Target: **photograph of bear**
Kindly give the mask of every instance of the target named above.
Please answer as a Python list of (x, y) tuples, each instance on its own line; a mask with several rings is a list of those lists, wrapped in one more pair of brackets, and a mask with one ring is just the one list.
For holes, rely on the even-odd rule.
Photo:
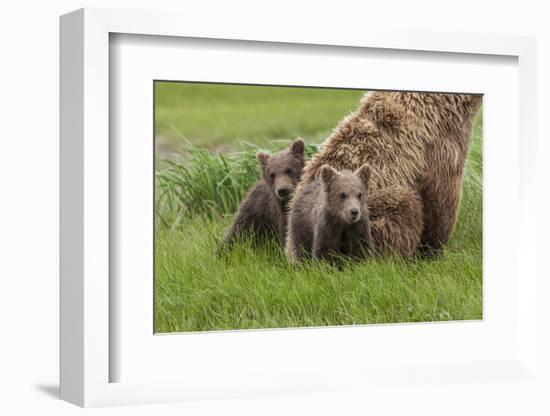
[(155, 227), (154, 232), (155, 332), (167, 333), (472, 320), (483, 319), (483, 199), (484, 195), (483, 144), (483, 95), (468, 93), (425, 92), (160, 81), (155, 81)]
[[(297, 192), (298, 197), (306, 185), (318, 177), (323, 166), (327, 164), (337, 169), (355, 169), (367, 162), (371, 169), (371, 191), (397, 185), (416, 193), (422, 202), (422, 234), (420, 240), (423, 248), (429, 251), (437, 251), (445, 245), (451, 236), (457, 220), (461, 199), (464, 168), (472, 139), (473, 122), (482, 102), (482, 95), (376, 91), (366, 94), (356, 111), (343, 119), (328, 138), (320, 152), (315, 155), (305, 168), (302, 183)], [(387, 234), (374, 232), (375, 237)], [(392, 241), (383, 241), (386, 246)], [(378, 226), (374, 220), (373, 229)]]

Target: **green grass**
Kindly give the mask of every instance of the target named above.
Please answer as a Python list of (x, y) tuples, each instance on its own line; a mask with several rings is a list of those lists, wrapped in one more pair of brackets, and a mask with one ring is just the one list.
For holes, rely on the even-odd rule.
[[(360, 264), (345, 264), (341, 270), (322, 263), (311, 262), (297, 268), (287, 263), (281, 248), (276, 245), (255, 248), (247, 241), (238, 245), (228, 258), (218, 258), (213, 255), (218, 243), (223, 236), (244, 193), (258, 177), (258, 170), (254, 155), (259, 147), (274, 149), (285, 147), (289, 137), (284, 140), (266, 140), (258, 135), (253, 143), (237, 144), (229, 135), (228, 142), (233, 151), (222, 154), (201, 146), (209, 141), (193, 145), (174, 135), (182, 154), (175, 160), (161, 164), (157, 176), (157, 204), (155, 281), (156, 297), (155, 326), (157, 332), (177, 332), (234, 329), (267, 328), (477, 319), (482, 319), (482, 115), (476, 122), (471, 153), (467, 163), (460, 216), (455, 232), (443, 255), (433, 260), (370, 259)], [(311, 132), (305, 138), (325, 137), (342, 116), (341, 111), (332, 109), (330, 125)], [(263, 89), (267, 101), (274, 90)], [(317, 149), (311, 143), (307, 148), (310, 155)], [(303, 101), (313, 100), (305, 94)]]
[(188, 138), (197, 146), (206, 146), (212, 149), (226, 150), (244, 141), (266, 146), (270, 141), (280, 139), (290, 139), (301, 136), (315, 142), (321, 141), (325, 132), (333, 128), (338, 120), (355, 108), (364, 91), (282, 87), (203, 84), (156, 82), (156, 136), (160, 143), (180, 151), (181, 136)]
[[(157, 226), (177, 229), (182, 223), (197, 215), (212, 219), (221, 216), (234, 214), (247, 191), (260, 177), (260, 170), (256, 157), (256, 153), (263, 148), (251, 143), (241, 143), (239, 150), (224, 154), (214, 153), (205, 148), (198, 147), (185, 140), (181, 140), (181, 152), (177, 161), (165, 160), (161, 162), (162, 167), (157, 173), (157, 207), (156, 212)], [(288, 146), (289, 142), (282, 140), (269, 143), (269, 152), (277, 151)], [(306, 156), (310, 157), (319, 147), (311, 144), (306, 146)]]
[(218, 238), (230, 223), (198, 219), (188, 223), (178, 232), (160, 232), (157, 237), (157, 275), (156, 332), (168, 332), (337, 325), (477, 319), (482, 317), (482, 300), (481, 259), (478, 251), (471, 249), (464, 250), (458, 241), (452, 243), (444, 257), (431, 261), (419, 260), (405, 262), (399, 259), (374, 259), (361, 264), (349, 264), (342, 269), (337, 269), (324, 264), (312, 263), (296, 268), (287, 263), (281, 248), (274, 245), (257, 249), (246, 243), (239, 245), (230, 257), (219, 259), (212, 256)]

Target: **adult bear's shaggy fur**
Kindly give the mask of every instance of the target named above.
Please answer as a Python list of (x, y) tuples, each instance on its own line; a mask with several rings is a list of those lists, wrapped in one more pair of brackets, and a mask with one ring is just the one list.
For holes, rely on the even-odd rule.
[(473, 122), (482, 101), (481, 95), (426, 93), (380, 92), (368, 92), (362, 100), (358, 109), (343, 120), (335, 129), (319, 153), (306, 165), (302, 182), (296, 192), (296, 198), (305, 186), (317, 178), (322, 166), (327, 164), (338, 170), (354, 170), (366, 162), (372, 170), (370, 187), (372, 191), (394, 185), (403, 186), (417, 193), (422, 201), (423, 219), (422, 244), (433, 249), (438, 249), (447, 243), (453, 231), (457, 218), (461, 197), (461, 190), (465, 163), (471, 142)]
[(417, 193), (405, 187), (399, 186), (389, 186), (371, 192), (368, 197), (367, 203), (369, 214), (369, 221), (372, 239), (375, 253), (382, 256), (394, 254), (403, 257), (410, 257), (415, 254), (419, 246), (423, 227), (422, 218), (422, 203)]

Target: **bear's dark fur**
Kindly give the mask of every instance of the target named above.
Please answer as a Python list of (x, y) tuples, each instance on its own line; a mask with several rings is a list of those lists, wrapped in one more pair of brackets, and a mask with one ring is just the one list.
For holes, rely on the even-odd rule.
[(300, 263), (306, 256), (333, 262), (340, 255), (356, 258), (362, 257), (371, 250), (370, 241), (369, 215), (365, 200), (368, 190), (370, 171), (367, 165), (362, 166), (354, 173), (347, 170), (339, 172), (327, 165), (322, 167), (319, 179), (313, 181), (306, 186), (301, 194), (291, 202), (292, 207), (289, 216), (289, 224), (286, 245), (286, 252), (291, 262)]
[(256, 155), (261, 167), (262, 179), (252, 187), (241, 204), (232, 225), (225, 238), (220, 249), (227, 250), (231, 248), (235, 241), (248, 235), (257, 239), (276, 237), (283, 244), (286, 232), (288, 204), (301, 177), (304, 165), (304, 141), (299, 138), (292, 142), (288, 148), (278, 153), (271, 155), (261, 152)]

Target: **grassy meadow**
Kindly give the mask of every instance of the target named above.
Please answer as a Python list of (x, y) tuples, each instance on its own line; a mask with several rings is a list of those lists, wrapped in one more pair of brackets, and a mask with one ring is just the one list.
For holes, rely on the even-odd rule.
[(259, 149), (273, 151), (284, 147), (296, 136), (302, 136), (307, 143), (306, 152), (310, 157), (343, 116), (355, 109), (363, 92), (354, 90), (254, 87), (245, 86), (156, 82), (156, 144), (157, 148), (155, 266), (155, 332), (175, 332), (240, 329), (482, 319), (482, 115), (477, 117), (471, 153), (467, 164), (460, 215), (456, 230), (443, 255), (435, 259), (370, 259), (360, 264), (347, 262), (340, 269), (315, 261), (296, 268), (287, 263), (282, 248), (275, 244), (258, 248), (245, 241), (237, 245), (229, 257), (217, 258), (214, 254), (244, 194), (260, 176), (255, 154)]

